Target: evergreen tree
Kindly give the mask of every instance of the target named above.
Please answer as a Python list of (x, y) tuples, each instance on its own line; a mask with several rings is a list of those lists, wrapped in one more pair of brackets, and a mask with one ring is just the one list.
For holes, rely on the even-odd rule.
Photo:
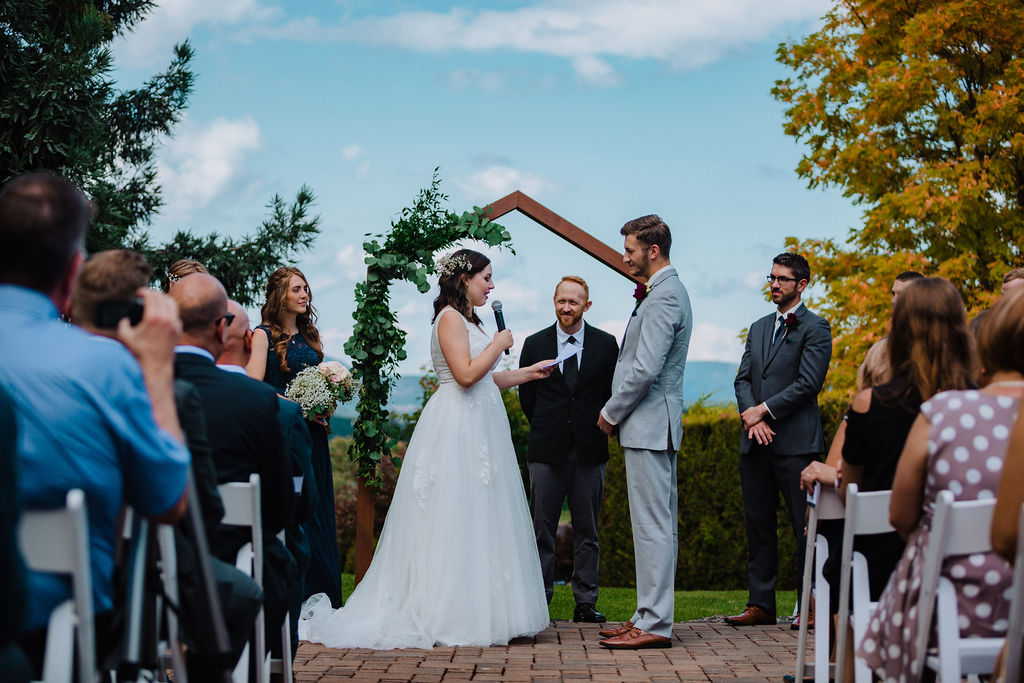
[(151, 244), (146, 228), (162, 204), (154, 157), (161, 138), (171, 133), (186, 107), (195, 80), (189, 65), (194, 52), (187, 41), (175, 47), (170, 65), (136, 89), (118, 90), (112, 78), (111, 41), (138, 23), (155, 4), (150, 0), (0, 0), (0, 183), (31, 169), (51, 169), (78, 184), (93, 200), (97, 210), (85, 238), (88, 252), (124, 246), (144, 253), (161, 275), (172, 261), (185, 257), (197, 259), (224, 282), (231, 296), (248, 305), (258, 298), (269, 274), (301, 250), (310, 247), (318, 232), (319, 216), (309, 216), (314, 194), (304, 185), (290, 206), (276, 194), (269, 202), (270, 215), (253, 235), (236, 240), (182, 231), (162, 247)]

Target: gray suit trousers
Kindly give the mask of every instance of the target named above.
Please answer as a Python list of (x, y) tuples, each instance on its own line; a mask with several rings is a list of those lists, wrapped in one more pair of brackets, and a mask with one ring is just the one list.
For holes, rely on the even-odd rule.
[(674, 614), (674, 582), (678, 549), (678, 495), (676, 473), (676, 453), (673, 449), (664, 451), (624, 448), (628, 497), (633, 536), (636, 568), (637, 610), (630, 620), (638, 628), (660, 636), (671, 637)]

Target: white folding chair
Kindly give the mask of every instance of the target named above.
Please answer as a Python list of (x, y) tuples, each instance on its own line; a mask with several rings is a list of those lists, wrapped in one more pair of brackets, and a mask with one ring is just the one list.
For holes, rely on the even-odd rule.
[[(840, 567), (841, 574), (837, 628), (837, 652), (835, 668), (835, 683), (843, 683), (846, 652), (846, 629), (852, 627), (855, 652), (865, 633), (876, 603), (871, 602), (869, 580), (866, 557), (853, 551), (855, 537), (859, 535), (871, 535), (895, 531), (889, 520), (889, 505), (892, 491), (859, 492), (857, 484), (849, 484), (846, 494), (846, 511)], [(871, 677), (868, 665), (855, 656), (855, 683), (870, 683)], [(849, 612), (852, 592), (853, 612)]]
[[(943, 683), (958, 682), (965, 674), (989, 674), (993, 672), (996, 659), (1003, 643), (1003, 638), (961, 638), (957, 604), (957, 591), (952, 581), (941, 575), (942, 564), (946, 557), (989, 552), (991, 548), (990, 528), (995, 499), (990, 499), (955, 502), (952, 492), (947, 490), (939, 493), (925, 554), (921, 591), (918, 607), (917, 660), (911, 665), (920, 673), (924, 665), (935, 671)], [(933, 614), (936, 618), (937, 650), (927, 651)]]
[[(178, 586), (176, 548), (173, 526), (162, 524), (157, 526), (156, 533), (161, 563), (161, 575), (164, 591), (168, 599), (176, 606), (181, 606)], [(166, 650), (170, 651), (170, 666), (174, 673), (174, 683), (188, 683), (188, 679), (180, 642), (178, 637), (179, 627), (177, 615), (174, 609), (166, 609), (166, 639), (159, 641), (158, 648), (161, 653)], [(160, 681), (166, 680), (166, 667), (162, 661), (158, 673)]]
[(804, 598), (800, 607), (800, 622), (795, 680), (799, 683), (804, 679), (804, 671), (808, 664), (806, 654), (809, 626), (809, 598), (812, 594), (812, 579), (811, 564), (814, 563), (813, 582), (813, 592), (815, 603), (819, 606), (814, 635), (814, 652), (813, 667), (815, 683), (827, 683), (833, 675), (829, 659), (829, 650), (831, 626), (830, 603), (830, 586), (824, 576), (824, 565), (831, 551), (827, 539), (817, 531), (819, 521), (843, 519), (845, 512), (842, 499), (833, 487), (821, 487), (820, 481), (808, 497), (809, 514), (802, 591)]
[(1018, 518), (1017, 535), (1017, 545), (1014, 566), (1008, 633), (1007, 635), (1006, 672), (1004, 683), (1020, 683), (1021, 678), (1022, 650), (1022, 639), (1024, 639), (1024, 506), (1023, 504)]
[(41, 572), (67, 574), (71, 576), (72, 598), (58, 606), (50, 615), (44, 654), (43, 683), (71, 683), (75, 648), (77, 644), (79, 681), (93, 683), (97, 677), (87, 518), (83, 493), (79, 488), (67, 492), (65, 508), (45, 511), (31, 510), (23, 513), (19, 525), (19, 545), (28, 569)]
[[(225, 511), (221, 524), (251, 527), (253, 540), (240, 548), (236, 560), (236, 567), (253, 577), (259, 586), (263, 588), (263, 562), (260, 478), (258, 474), (252, 474), (248, 483), (226, 483), (218, 487)], [(281, 673), (286, 683), (292, 683), (290, 621), (286, 612), (281, 630), (282, 644), (282, 660), (272, 660), (265, 639), (265, 612), (261, 606), (255, 622), (256, 676), (258, 683), (268, 683), (271, 672)], [(248, 663), (248, 644), (234, 671), (234, 681), (246, 680)]]

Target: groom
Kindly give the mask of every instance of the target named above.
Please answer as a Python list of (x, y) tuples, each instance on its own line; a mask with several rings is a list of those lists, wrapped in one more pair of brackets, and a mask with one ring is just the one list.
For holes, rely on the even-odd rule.
[(636, 289), (637, 303), (625, 333), (612, 381), (612, 395), (602, 409), (597, 426), (610, 436), (617, 428), (619, 443), (624, 448), (630, 516), (632, 523), (636, 565), (637, 611), (622, 627), (601, 630), (603, 646), (613, 649), (670, 648), (674, 608), (674, 578), (678, 551), (676, 459), (682, 436), (683, 374), (692, 327), (692, 315), (688, 295), (669, 259), (671, 236), (668, 226), (656, 215), (649, 215), (627, 222), (620, 231), (625, 237), (623, 260), (632, 276), (647, 282)]

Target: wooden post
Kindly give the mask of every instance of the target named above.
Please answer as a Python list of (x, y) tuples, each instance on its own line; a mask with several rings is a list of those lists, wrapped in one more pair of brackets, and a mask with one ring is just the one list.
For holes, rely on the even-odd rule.
[(356, 519), (355, 580), (356, 586), (361, 581), (369, 567), (373, 553), (373, 536), (375, 517), (375, 493), (360, 477), (358, 485)]

